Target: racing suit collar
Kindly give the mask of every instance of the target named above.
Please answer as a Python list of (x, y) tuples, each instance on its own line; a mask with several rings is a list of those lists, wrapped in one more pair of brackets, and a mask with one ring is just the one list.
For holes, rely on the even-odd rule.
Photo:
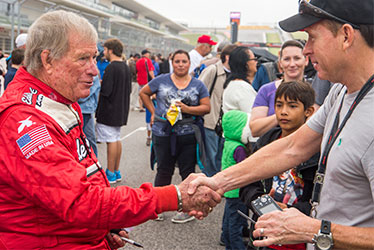
[(55, 101), (66, 104), (72, 104), (73, 102), (67, 99), (60, 94), (55, 90), (29, 73), (26, 68), (23, 66), (18, 69), (16, 76), (18, 79), (16, 80), (20, 80), (27, 83), (35, 86), (41, 91), (43, 95)]

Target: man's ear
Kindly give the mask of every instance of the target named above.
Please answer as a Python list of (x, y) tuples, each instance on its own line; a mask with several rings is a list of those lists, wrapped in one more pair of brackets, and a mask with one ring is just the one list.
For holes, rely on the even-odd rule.
[(225, 62), (228, 62), (230, 57), (230, 55), (225, 55)]
[(308, 118), (314, 113), (315, 109), (312, 105), (311, 107), (307, 108), (304, 112), (305, 115), (307, 119)]
[(343, 50), (345, 50), (351, 47), (353, 43), (355, 35), (355, 33), (354, 29), (351, 25), (347, 24), (343, 24), (339, 31), (343, 37)]
[(50, 56), (50, 51), (48, 50), (43, 50), (40, 55), (43, 67), (47, 73), (51, 73), (50, 72), (52, 68), (52, 60)]

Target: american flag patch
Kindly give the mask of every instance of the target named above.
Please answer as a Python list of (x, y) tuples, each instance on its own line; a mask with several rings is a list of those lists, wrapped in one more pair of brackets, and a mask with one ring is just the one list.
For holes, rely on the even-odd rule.
[(30, 131), (25, 134), (16, 141), (23, 155), (27, 155), (29, 153), (34, 150), (39, 150), (38, 147), (52, 140), (47, 130), (45, 125), (42, 125)]

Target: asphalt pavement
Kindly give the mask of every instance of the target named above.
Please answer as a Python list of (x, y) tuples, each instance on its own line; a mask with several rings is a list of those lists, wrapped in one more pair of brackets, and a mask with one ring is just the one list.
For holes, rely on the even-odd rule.
[[(144, 249), (155, 250), (172, 250), (187, 249), (206, 250), (215, 249), (222, 250), (226, 248), (219, 245), (219, 241), (224, 207), (224, 199), (212, 212), (208, 217), (203, 220), (196, 220), (183, 224), (175, 224), (170, 221), (175, 212), (170, 212), (164, 213), (165, 217), (165, 221), (148, 221), (140, 225), (133, 227), (130, 233), (130, 238), (143, 245)], [(122, 155), (120, 165), (120, 170), (122, 174), (122, 181), (112, 186), (126, 185), (137, 189), (142, 183), (149, 182), (153, 183), (156, 172), (151, 170), (149, 162), (150, 148), (146, 146), (145, 113), (137, 111), (131, 111), (129, 115), (128, 125), (122, 127), (121, 131), (122, 147)], [(99, 160), (104, 169), (106, 168), (106, 144), (98, 144)], [(172, 183), (177, 184), (182, 182), (177, 168), (173, 177)], [(122, 249), (141, 249), (127, 243)], [(195, 171), (200, 172), (197, 165)]]

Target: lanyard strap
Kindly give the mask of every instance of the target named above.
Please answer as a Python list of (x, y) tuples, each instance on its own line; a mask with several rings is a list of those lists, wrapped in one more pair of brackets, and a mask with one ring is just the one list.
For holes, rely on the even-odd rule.
[(366, 95), (374, 86), (374, 74), (365, 84), (361, 89), (344, 118), (342, 122), (339, 127), (339, 119), (341, 110), (343, 105), (344, 99), (346, 92), (344, 94), (336, 115), (329, 137), (324, 149), (320, 160), (318, 169), (315, 176), (314, 182), (314, 186), (311, 200), (312, 208), (312, 214), (314, 211), (314, 216), (316, 216), (316, 212), (315, 208), (319, 203), (320, 199), (320, 195), (324, 180), (324, 176), (326, 171), (326, 166), (328, 157), (333, 145), (341, 132), (343, 128), (355, 109), (361, 101)]

